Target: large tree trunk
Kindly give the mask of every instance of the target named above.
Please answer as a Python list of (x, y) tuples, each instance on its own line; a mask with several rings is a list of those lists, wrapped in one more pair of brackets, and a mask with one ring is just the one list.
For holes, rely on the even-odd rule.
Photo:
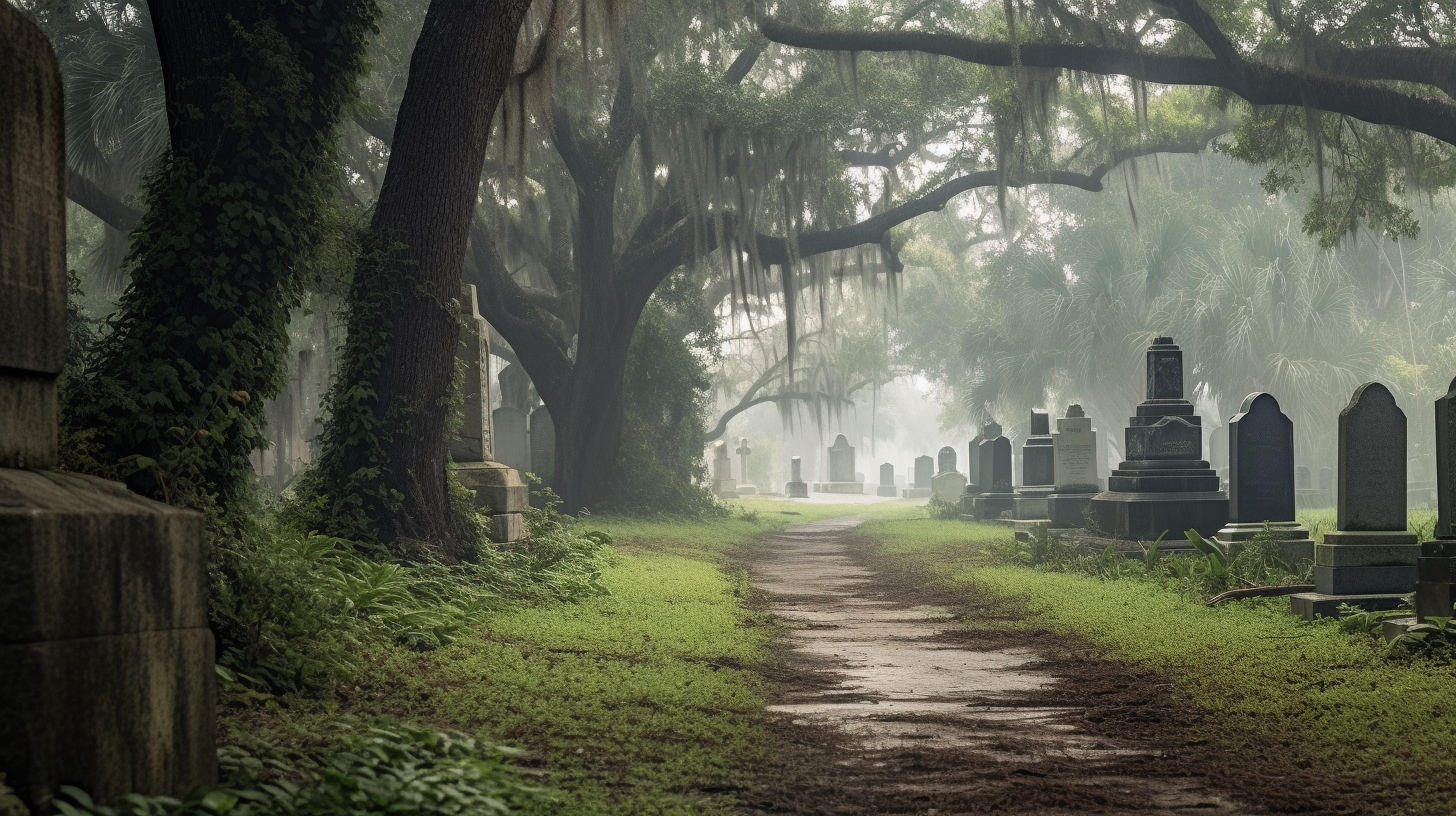
[(449, 550), (455, 535), (448, 504), (446, 480), (448, 396), (458, 341), (457, 307), (462, 267), (493, 116), (512, 72), (517, 36), (531, 0), (432, 1), (412, 56), (409, 79), (395, 127), (388, 169), (350, 296), (348, 337), (319, 467), (330, 503), (325, 523), (339, 534), (385, 541), (416, 540)]

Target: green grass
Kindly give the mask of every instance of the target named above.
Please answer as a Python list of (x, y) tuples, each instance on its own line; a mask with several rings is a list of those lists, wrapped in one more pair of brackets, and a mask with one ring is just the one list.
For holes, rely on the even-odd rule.
[[(1323, 542), (1325, 532), (1337, 529), (1337, 512), (1334, 507), (1299, 510), (1296, 515), (1298, 522), (1310, 530), (1312, 539)], [(1437, 514), (1435, 510), (1423, 508), (1414, 508), (1407, 511), (1407, 530), (1416, 534), (1422, 540), (1428, 539), (1433, 533)]]
[(1370, 638), (1343, 633), (1334, 621), (1307, 625), (1290, 615), (1286, 599), (1225, 604), (1211, 609), (1146, 580), (1102, 580), (1089, 576), (993, 564), (982, 544), (1007, 536), (1004, 528), (955, 522), (881, 520), (867, 524), (863, 531), (880, 541), (883, 555), (916, 564), (952, 586), (972, 586), (1023, 604), (1029, 622), (1082, 636), (1107, 656), (1165, 672), (1186, 704), (1217, 714), (1211, 738), (1240, 750), (1254, 745), (1302, 755), (1322, 771), (1335, 772), (1390, 795), (1372, 797), (1372, 808), (1394, 813), (1428, 814), (1451, 813), (1452, 779), (1456, 779), (1456, 713), (1456, 668), (1448, 663), (1389, 659)]

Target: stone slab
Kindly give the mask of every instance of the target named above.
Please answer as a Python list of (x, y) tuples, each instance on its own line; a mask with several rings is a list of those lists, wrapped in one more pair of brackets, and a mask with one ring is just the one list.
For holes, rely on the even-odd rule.
[(740, 495), (758, 495), (758, 490), (756, 486), (749, 484), (741, 484), (736, 486), (736, 492)]
[(1412, 542), (1404, 544), (1354, 544), (1332, 543), (1332, 535), (1326, 534), (1325, 542), (1315, 546), (1315, 562), (1316, 566), (1339, 567), (1379, 567), (1390, 566), (1415, 567), (1419, 556), (1419, 546)]
[[(959, 502), (964, 492), (968, 482), (966, 476), (954, 470), (938, 472), (931, 481), (932, 492), (943, 500), (949, 502)], [(948, 448), (944, 450), (952, 450)]]
[(1429, 617), (1456, 617), (1456, 609), (1452, 609), (1456, 601), (1456, 583), (1444, 582), (1432, 582), (1417, 580), (1415, 603), (1417, 615), (1423, 620)]
[(1013, 517), (1018, 520), (1049, 519), (1048, 499), (1046, 495), (1038, 496), (1030, 496), (1018, 495), (1014, 500)]
[(53, 375), (0, 370), (0, 468), (22, 468), (41, 469), (54, 467), (58, 461), (58, 443), (57, 424), (58, 406), (55, 380)]
[(1352, 606), (1368, 611), (1384, 611), (1400, 609), (1404, 601), (1405, 594), (1389, 594), (1334, 595), (1317, 593), (1301, 593), (1290, 596), (1291, 612), (1307, 621), (1312, 621), (1319, 617), (1335, 618), (1339, 616), (1338, 607), (1342, 605)]
[(523, 512), (529, 505), (529, 486), (522, 480), (518, 471), (498, 462), (461, 464), (455, 468), (455, 477), (465, 488), (474, 492), (476, 509), (488, 515)]
[(510, 543), (521, 540), (527, 537), (523, 513), (501, 513), (490, 516), (489, 536), (495, 543)]
[(807, 483), (800, 481), (791, 481), (786, 483), (784, 493), (791, 498), (809, 498), (809, 488)]
[(1038, 535), (1046, 532), (1051, 526), (1050, 519), (1017, 519), (1012, 521), (1013, 536), (1019, 541), (1030, 541)]
[(58, 784), (82, 786), (100, 803), (129, 792), (181, 796), (197, 786), (216, 782), (214, 637), (207, 628), (195, 628), (0, 646), (0, 754), (0, 768), (5, 769), (7, 783), (39, 813), (44, 812)]
[[(1299, 571), (1313, 564), (1316, 542), (1310, 538), (1308, 530), (1294, 522), (1270, 522), (1267, 527), (1272, 540), (1272, 544), (1281, 560)], [(1213, 538), (1228, 547), (1231, 557), (1236, 556), (1247, 542), (1264, 532), (1266, 525), (1250, 523), (1239, 524), (1231, 523), (1219, 531)]]
[(1313, 570), (1316, 593), (1332, 595), (1407, 594), (1415, 590), (1417, 581), (1417, 571), (1415, 566), (1327, 566), (1316, 564)]
[(1429, 557), (1423, 556), (1417, 559), (1418, 581), (1436, 583), (1456, 583), (1456, 558), (1446, 557)]
[(0, 470), (0, 639), (0, 643), (22, 643), (207, 626), (207, 548), (202, 542), (202, 516), (140, 497), (114, 481), (55, 471)]
[(974, 500), (975, 515), (978, 519), (992, 521), (1010, 517), (1015, 512), (1015, 494), (1007, 494), (993, 493), (977, 495)]
[(887, 486), (883, 484), (876, 487), (876, 496), (887, 497), (896, 497), (899, 493), (899, 488), (892, 484)]
[(1084, 527), (1086, 523), (1085, 514), (1090, 501), (1096, 493), (1054, 493), (1047, 497), (1047, 516), (1051, 522), (1052, 527), (1057, 529)]
[(1183, 539), (1185, 529), (1194, 529), (1205, 535), (1212, 535), (1228, 523), (1228, 500), (1226, 494), (1212, 491), (1188, 493), (1127, 493), (1108, 491), (1096, 495), (1089, 503), (1089, 514), (1098, 531), (1103, 535), (1124, 540), (1151, 541), (1161, 536), (1170, 541)]
[(819, 492), (835, 494), (864, 494), (864, 482), (848, 481), (850, 482), (825, 482), (817, 486)]

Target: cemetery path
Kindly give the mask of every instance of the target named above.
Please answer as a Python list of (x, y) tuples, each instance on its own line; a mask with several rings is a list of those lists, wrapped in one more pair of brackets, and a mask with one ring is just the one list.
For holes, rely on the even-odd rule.
[(1051, 633), (997, 628), (994, 612), (976, 618), (978, 629), (959, 622), (948, 606), (965, 611), (965, 598), (940, 597), (912, 576), (894, 575), (868, 557), (871, 544), (852, 535), (861, 519), (848, 517), (791, 526), (753, 553), (746, 566), (764, 608), (791, 626), (769, 679), (780, 754), (744, 796), (746, 813), (847, 814), (1095, 813), (1117, 814), (1258, 813), (1212, 783), (1224, 769), (1206, 766), (1185, 735), (1159, 736), (1159, 723), (1178, 717), (1156, 699), (1157, 676), (1133, 677), (1124, 666), (1113, 676), (1093, 676), (1053, 656), (1068, 647)]

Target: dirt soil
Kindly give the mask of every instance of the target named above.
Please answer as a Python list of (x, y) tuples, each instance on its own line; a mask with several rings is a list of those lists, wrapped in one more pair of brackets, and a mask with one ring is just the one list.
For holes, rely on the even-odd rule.
[(744, 814), (1166, 814), (1363, 813), (1386, 804), (1354, 784), (1317, 775), (1294, 746), (1251, 737), (1235, 750), (1204, 740), (1206, 716), (1176, 704), (1167, 678), (1141, 668), (1101, 659), (1085, 642), (1046, 630), (1006, 627), (1014, 612), (1001, 600), (935, 588), (926, 577), (874, 556), (875, 543), (852, 533), (860, 519), (849, 517), (792, 526), (752, 553), (745, 563), (761, 607), (785, 621), (789, 628), (768, 675), (777, 751), (750, 788), (738, 792)]

